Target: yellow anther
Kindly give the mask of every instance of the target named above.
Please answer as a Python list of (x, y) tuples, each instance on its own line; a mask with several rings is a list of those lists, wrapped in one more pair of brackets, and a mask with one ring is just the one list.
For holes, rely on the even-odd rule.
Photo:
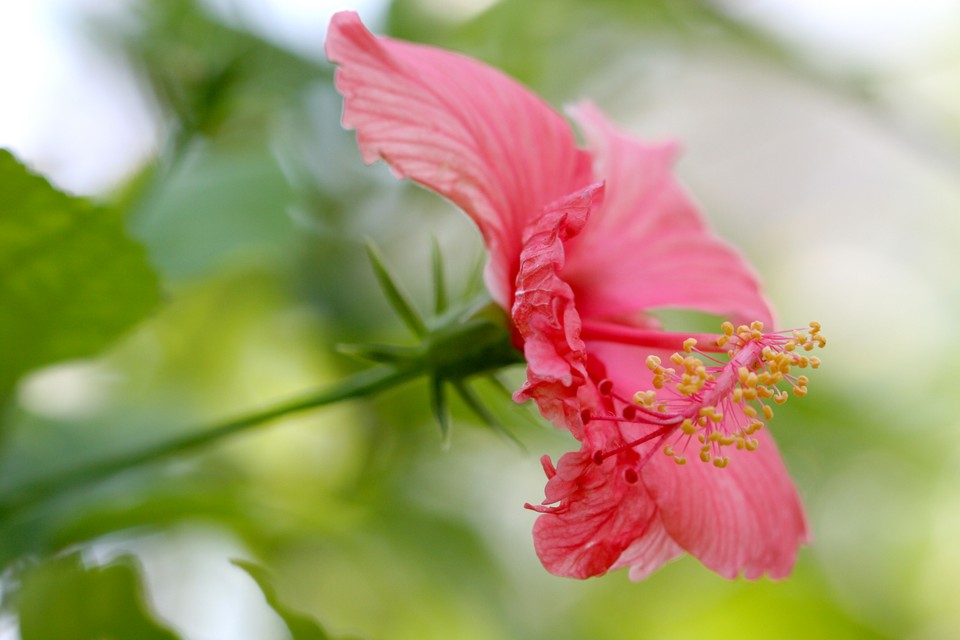
[(797, 346), (797, 342), (796, 342), (792, 340), (785, 343), (784, 348), (787, 352), (791, 352), (795, 350)]
[(732, 336), (734, 332), (734, 326), (730, 321), (726, 321), (722, 323), (721, 328), (722, 331), (725, 336)]
[(762, 428), (765, 424), (759, 420), (752, 420), (745, 430), (746, 434), (751, 435)]
[(811, 329), (811, 334), (815, 334), (819, 332), (821, 329), (821, 325), (820, 323), (816, 321), (812, 321), (809, 325)]
[(802, 386), (807, 386), (809, 382), (809, 378), (806, 376), (802, 375), (797, 378), (796, 383), (797, 385)]
[(742, 408), (743, 413), (749, 417), (754, 419), (757, 415), (757, 410), (753, 407), (745, 404)]
[(723, 347), (728, 343), (730, 339), (728, 335), (724, 335), (722, 336), (721, 336), (715, 341), (717, 346), (722, 348)]
[(759, 321), (753, 321), (750, 326), (751, 331), (759, 331), (763, 332), (764, 326), (763, 322)]
[(738, 387), (733, 389), (732, 395), (732, 399), (734, 403), (738, 403), (742, 402), (743, 396), (743, 390)]
[(778, 383), (782, 379), (783, 375), (780, 371), (775, 371), (773, 372), (764, 372), (758, 375), (758, 380), (759, 384), (764, 385), (774, 385)]
[(745, 446), (748, 451), (753, 451), (757, 449), (758, 445), (758, 440), (753, 438), (745, 439)]
[(718, 468), (724, 468), (728, 466), (729, 462), (729, 458), (725, 456), (723, 457), (714, 458), (713, 462), (714, 466)]
[(798, 397), (804, 397), (807, 393), (807, 387), (795, 386), (793, 390), (794, 395)]
[(709, 463), (712, 457), (709, 451), (710, 450), (701, 450), (699, 456), (702, 462)]
[(811, 367), (815, 369), (819, 368), (819, 367), (821, 363), (820, 359), (816, 357), (810, 357), (809, 359), (809, 363)]
[(681, 425), (681, 429), (685, 435), (693, 435), (697, 430), (696, 426), (693, 425), (692, 421), (688, 418), (683, 421)]
[(660, 358), (654, 355), (649, 355), (646, 359), (646, 365), (648, 369), (655, 372), (660, 366), (662, 362)]
[(789, 397), (787, 393), (782, 390), (774, 395), (773, 400), (778, 404), (783, 404), (787, 401)]
[(677, 352), (673, 353), (669, 359), (675, 364), (679, 366), (679, 365), (683, 364), (684, 356)]
[(689, 353), (692, 349), (697, 343), (696, 338), (691, 338), (686, 339), (683, 343), (683, 350)]
[(803, 349), (807, 351), (811, 351), (814, 347), (815, 346), (813, 342), (805, 342), (807, 343), (803, 344)]
[(671, 445), (666, 445), (663, 450), (664, 454), (668, 456), (672, 457), (676, 455)]
[(771, 420), (774, 415), (773, 408), (767, 405), (763, 405), (762, 409), (764, 416), (766, 420)]
[(641, 406), (649, 407), (653, 405), (656, 400), (656, 393), (651, 390), (646, 391), (641, 391), (636, 393), (633, 398), (634, 403)]
[(686, 464), (687, 460), (685, 457), (679, 456), (675, 456), (674, 458), (674, 462), (679, 465), (683, 465)]

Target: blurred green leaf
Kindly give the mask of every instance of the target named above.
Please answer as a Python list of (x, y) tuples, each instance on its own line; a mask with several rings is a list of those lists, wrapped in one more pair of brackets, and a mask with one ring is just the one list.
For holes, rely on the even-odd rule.
[(259, 126), (250, 126), (273, 116), (278, 105), (287, 103), (298, 87), (317, 78), (322, 72), (319, 66), (247, 33), (233, 29), (215, 20), (194, 0), (153, 0), (138, 3), (138, 28), (121, 27), (122, 35), (118, 38), (116, 33), (118, 25), (101, 25), (98, 42), (119, 48), (134, 67), (145, 77), (161, 107), (174, 118), (176, 127), (182, 135), (214, 136), (228, 131), (243, 136), (258, 132)]
[(146, 605), (137, 564), (131, 556), (123, 556), (101, 567), (86, 567), (77, 552), (68, 556), (52, 560), (28, 572), (24, 577), (20, 594), (20, 631), (22, 640), (175, 640), (179, 637), (153, 618)]
[(239, 258), (269, 256), (270, 265), (280, 265), (297, 238), (294, 224), (287, 212), (294, 201), (292, 190), (277, 161), (263, 145), (232, 146), (211, 144), (188, 156), (166, 176), (162, 185), (145, 200), (130, 221), (131, 232), (148, 247), (151, 258), (166, 282), (179, 284), (199, 279), (237, 262)]
[(0, 263), (0, 335), (4, 336), (3, 357), (0, 361), (0, 399), (9, 392), (17, 378), (30, 369), (65, 359), (94, 355), (148, 313), (158, 301), (158, 283), (141, 247), (127, 236), (120, 214), (57, 191), (44, 178), (32, 174), (9, 153), (0, 149)]
[(267, 570), (252, 562), (240, 560), (232, 560), (233, 564), (242, 569), (253, 578), (264, 595), (267, 602), (283, 620), (290, 632), (293, 640), (332, 640), (333, 638), (313, 619), (284, 605), (279, 599), (272, 578)]

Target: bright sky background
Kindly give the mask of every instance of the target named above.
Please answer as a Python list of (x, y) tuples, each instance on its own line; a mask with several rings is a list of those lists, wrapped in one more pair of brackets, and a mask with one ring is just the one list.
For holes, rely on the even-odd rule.
[[(0, 3), (0, 84), (5, 90), (0, 106), (0, 146), (12, 149), (35, 168), (68, 189), (82, 193), (98, 193), (116, 184), (134, 167), (150, 155), (158, 142), (154, 117), (135, 89), (133, 78), (83, 40), (76, 27), (82, 14), (121, 15), (126, 0), (36, 0)], [(874, 2), (870, 0), (768, 0), (742, 1), (726, 0), (738, 12), (775, 30), (786, 38), (819, 53), (826, 61), (836, 58), (864, 66), (894, 66), (917, 55), (929, 37), (933, 39), (960, 19), (960, 1), (944, 0)], [(382, 0), (205, 0), (212, 10), (230, 20), (253, 26), (259, 33), (308, 55), (321, 56), (325, 26), (334, 11), (346, 8), (358, 9), (366, 22), (376, 28)], [(418, 0), (432, 8), (442, 7), (453, 16), (470, 16), (497, 0)]]

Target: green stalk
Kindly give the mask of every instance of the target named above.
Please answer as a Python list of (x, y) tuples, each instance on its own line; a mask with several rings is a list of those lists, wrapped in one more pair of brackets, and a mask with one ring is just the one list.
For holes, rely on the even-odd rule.
[(23, 486), (5, 495), (0, 494), (0, 519), (7, 518), (22, 510), (39, 506), (68, 491), (85, 486), (132, 468), (190, 452), (233, 435), (265, 424), (282, 417), (345, 400), (373, 394), (414, 378), (424, 373), (422, 366), (393, 366), (381, 365), (358, 373), (316, 393), (254, 413), (207, 427), (194, 429), (186, 435), (134, 452), (73, 469)]

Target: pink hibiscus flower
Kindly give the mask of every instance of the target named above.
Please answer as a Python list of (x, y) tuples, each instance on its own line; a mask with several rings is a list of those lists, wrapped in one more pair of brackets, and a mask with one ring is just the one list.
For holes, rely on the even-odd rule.
[[(528, 365), (526, 382), (514, 397), (535, 400), (543, 415), (582, 442), (580, 450), (563, 455), (556, 466), (545, 456), (546, 496), (534, 527), (535, 548), (545, 567), (555, 574), (584, 578), (629, 565), (632, 579), (640, 579), (684, 551), (725, 577), (786, 576), (808, 534), (801, 502), (764, 423), (787, 396), (777, 385), (805, 394), (807, 381), (792, 370), (820, 363), (799, 353), (823, 344), (818, 325), (801, 332), (763, 333), (773, 316), (751, 269), (734, 249), (711, 233), (694, 205), (672, 177), (673, 145), (645, 145), (617, 131), (588, 103), (571, 111), (588, 145), (580, 149), (567, 122), (544, 102), (504, 74), (467, 57), (434, 48), (372, 36), (353, 12), (334, 15), (326, 43), (328, 58), (338, 65), (335, 84), (344, 97), (343, 126), (355, 129), (364, 161), (385, 160), (394, 172), (449, 198), (478, 225), (490, 254), (485, 276), (490, 295), (510, 313)], [(649, 311), (666, 308), (690, 309), (730, 318), (719, 335), (695, 335), (664, 332)]]

